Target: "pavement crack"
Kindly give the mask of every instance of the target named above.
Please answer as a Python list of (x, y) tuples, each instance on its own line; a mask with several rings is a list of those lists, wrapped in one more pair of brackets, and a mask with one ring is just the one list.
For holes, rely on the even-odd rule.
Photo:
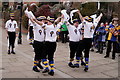
[(0, 70), (5, 70), (5, 68), (0, 68)]
[[(113, 78), (114, 76), (109, 75), (105, 73), (103, 72), (100, 73), (109, 77)], [(106, 72), (108, 70), (104, 71)]]
[(63, 72), (60, 74), (62, 74), (67, 77), (64, 78), (75, 78), (75, 77), (68, 74), (59, 69), (55, 69), (57, 70), (58, 73), (58, 71)]

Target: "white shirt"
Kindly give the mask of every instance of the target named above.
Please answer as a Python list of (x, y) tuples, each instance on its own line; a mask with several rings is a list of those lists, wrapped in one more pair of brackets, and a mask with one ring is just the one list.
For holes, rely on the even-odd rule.
[(81, 40), (82, 40), (82, 31), (81, 33), (82, 24), (79, 24), (77, 28), (73, 25), (70, 24), (66, 27), (68, 28), (69, 36), (69, 41), (77, 42)]
[(54, 42), (56, 42), (57, 36), (57, 32), (60, 27), (61, 27), (61, 23), (57, 24), (55, 27), (52, 23), (52, 25), (45, 25), (46, 28), (45, 33), (46, 31), (45, 41)]
[(33, 24), (32, 22), (29, 18), (29, 26), (34, 26), (34, 22)]
[(33, 24), (30, 19), (31, 18), (35, 18), (34, 13), (33, 15), (32, 11), (28, 11), (28, 8), (24, 11), (25, 13), (29, 19), (29, 26), (33, 26)]
[(34, 23), (33, 29), (34, 35), (34, 40), (41, 42), (45, 41), (44, 40), (45, 35), (44, 34), (44, 28), (43, 30), (42, 26), (38, 25), (40, 24)]
[[(97, 23), (95, 23), (89, 22), (84, 20), (83, 22), (84, 30), (84, 38), (93, 38), (93, 36), (94, 32), (97, 25)], [(92, 28), (93, 26), (94, 28), (94, 29)]]
[(5, 25), (5, 28), (10, 32), (15, 32), (16, 30), (16, 28), (18, 28), (17, 22), (14, 20), (13, 21), (9, 20), (8, 20)]
[(28, 11), (28, 7), (25, 11), (25, 13), (29, 19), (31, 18), (35, 18), (34, 13), (33, 15), (32, 11)]

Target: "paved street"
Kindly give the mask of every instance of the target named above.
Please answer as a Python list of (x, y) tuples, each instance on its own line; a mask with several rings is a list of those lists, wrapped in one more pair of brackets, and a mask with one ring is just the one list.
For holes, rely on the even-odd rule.
[(113, 78), (118, 77), (118, 58), (117, 56), (116, 60), (112, 60), (111, 57), (106, 59), (104, 57), (105, 53), (103, 54), (99, 54), (94, 52), (90, 52), (90, 57), (89, 70), (90, 71), (86, 72), (83, 71), (84, 67), (80, 66), (80, 68), (72, 68), (68, 67), (67, 62), (68, 64), (69, 58), (69, 51), (68, 42), (67, 44), (63, 44), (59, 42), (57, 48), (56, 52), (55, 53), (55, 75), (53, 76), (51, 76), (47, 74), (42, 74), (42, 71), (38, 73), (32, 71), (33, 64), (33, 60), (34, 54), (32, 46), (29, 45), (27, 40), (26, 37), (25, 33), (22, 37), (23, 40), (22, 45), (17, 45), (16, 43), (16, 53), (14, 56), (13, 54), (9, 55), (7, 53), (7, 46), (6, 31), (1, 26), (0, 29), (0, 33), (2, 33), (2, 35), (0, 35), (0, 45), (2, 45), (2, 56), (1, 55), (0, 53), (0, 59), (2, 57), (2, 61), (0, 60), (0, 64), (1, 63), (2, 63), (2, 67), (0, 67), (1, 70), (0, 71), (2, 71), (2, 77), (5, 78)]

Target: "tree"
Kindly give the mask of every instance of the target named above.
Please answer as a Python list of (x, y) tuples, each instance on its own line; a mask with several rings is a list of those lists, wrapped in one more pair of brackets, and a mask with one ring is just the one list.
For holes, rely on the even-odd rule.
[(83, 4), (82, 3), (82, 8), (81, 12), (83, 16), (87, 16), (85, 15), (89, 16), (93, 14), (95, 11), (96, 13), (97, 7), (97, 3), (95, 2), (91, 2)]
[(53, 15), (50, 10), (50, 6), (48, 5), (42, 5), (37, 11), (36, 13), (35, 11), (35, 15), (36, 17), (43, 16), (47, 16), (45, 17), (49, 16), (53, 16)]

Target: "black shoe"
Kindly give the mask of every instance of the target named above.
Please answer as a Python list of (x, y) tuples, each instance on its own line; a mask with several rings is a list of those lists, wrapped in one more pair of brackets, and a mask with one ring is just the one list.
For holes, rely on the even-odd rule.
[(64, 43), (63, 41), (62, 43)]
[(29, 45), (33, 45), (32, 41), (30, 44), (29, 42)]
[(17, 54), (13, 51), (10, 53), (15, 54)]
[(84, 71), (87, 72), (88, 70), (89, 69), (85, 67)]
[(8, 50), (8, 54), (11, 54), (10, 51), (11, 50)]
[(112, 57), (113, 60), (115, 60), (115, 57)]
[(33, 71), (38, 72), (40, 72), (37, 67), (33, 67)]
[(43, 69), (42, 65), (40, 64), (36, 65), (41, 69)]
[(100, 52), (100, 54), (103, 54), (103, 52)]
[(79, 64), (74, 64), (74, 67), (79, 68)]
[(92, 52), (94, 52), (94, 49), (91, 49)]
[(82, 61), (81, 66), (85, 66), (87, 65), (83, 62)]
[(100, 53), (100, 51), (96, 51), (96, 53)]
[(108, 58), (110, 56), (104, 56), (104, 58)]
[(49, 72), (49, 69), (43, 69), (45, 70), (41, 72), (43, 73), (45, 73)]
[(47, 73), (52, 76), (55, 74), (53, 73), (55, 72), (51, 71)]
[(76, 68), (75, 67), (72, 63), (69, 63), (68, 66), (72, 68)]

